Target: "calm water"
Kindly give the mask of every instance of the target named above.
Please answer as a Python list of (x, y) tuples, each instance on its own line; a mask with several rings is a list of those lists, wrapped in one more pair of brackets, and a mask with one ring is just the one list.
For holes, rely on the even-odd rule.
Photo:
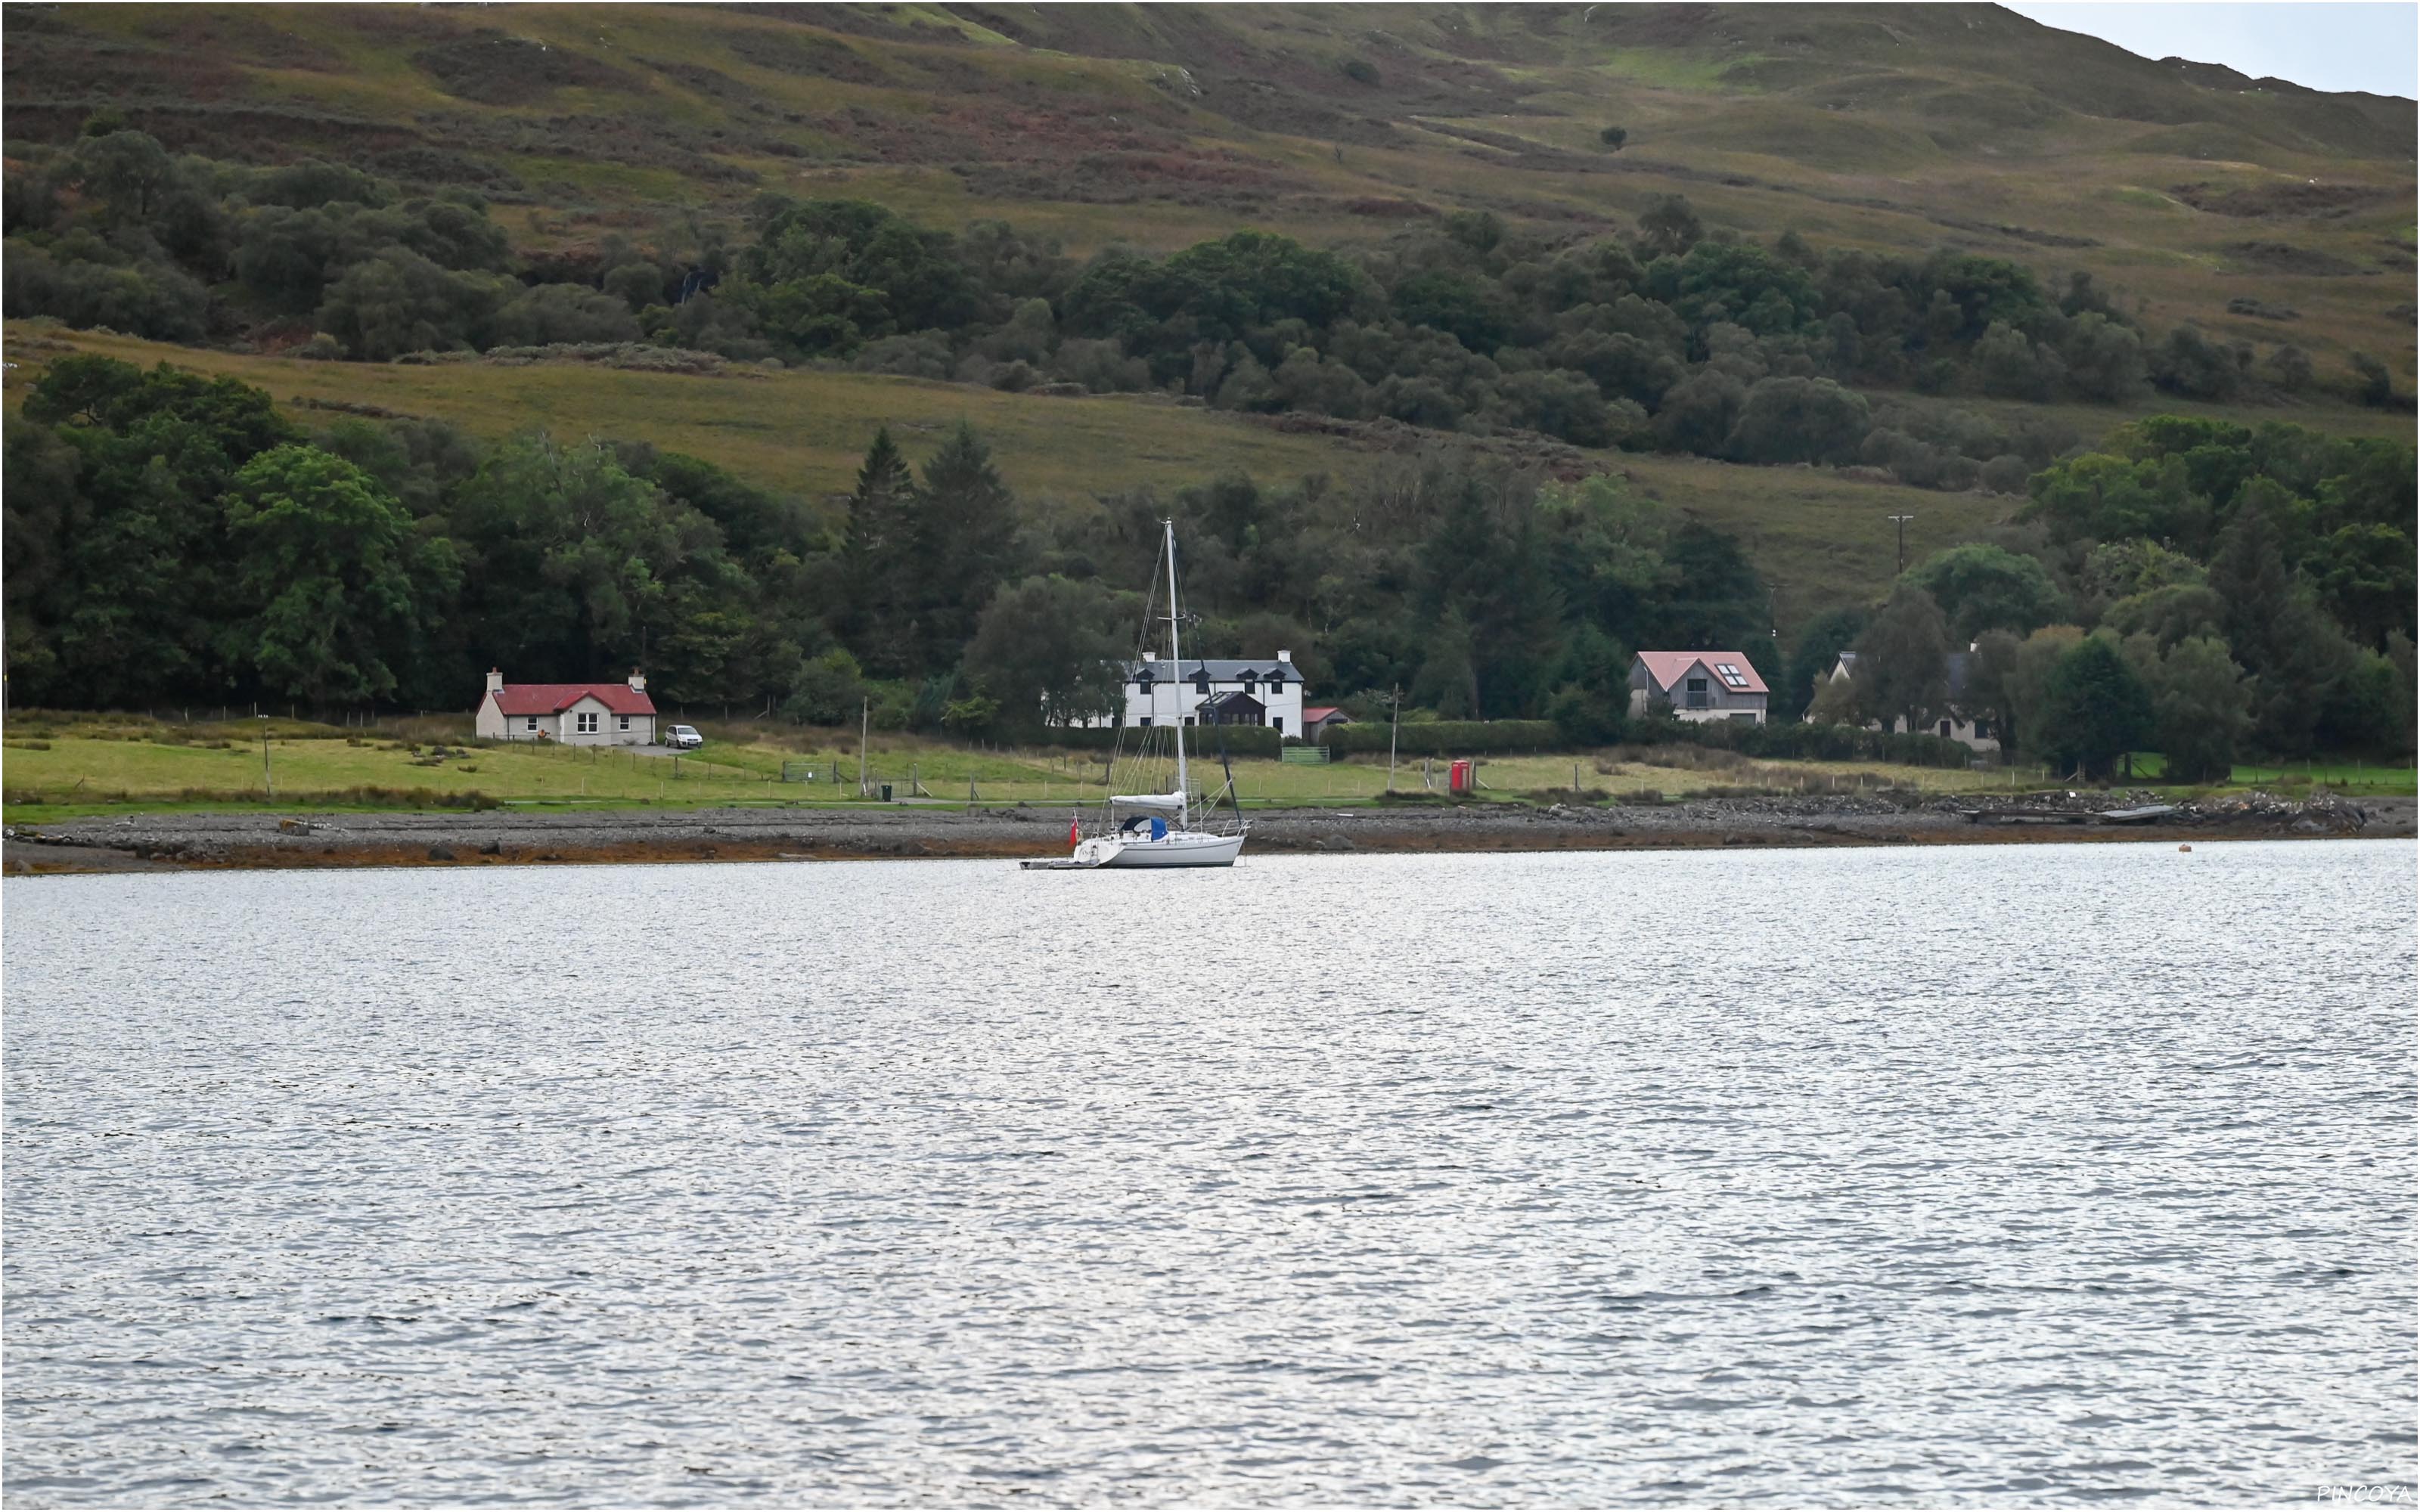
[(1228, 872), (1024, 875), (999, 862), (38, 878), (6, 886), (6, 1493), (11, 1505), (280, 1501), (860, 1502), (2261, 1502), (2414, 1477), (2414, 849), (2386, 842), (1531, 856), (1260, 858)]

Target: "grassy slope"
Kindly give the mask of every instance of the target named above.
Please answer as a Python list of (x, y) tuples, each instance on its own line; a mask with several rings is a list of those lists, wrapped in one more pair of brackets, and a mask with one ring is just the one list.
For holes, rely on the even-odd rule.
[[(663, 226), (684, 208), (730, 213), (758, 191), (868, 194), (940, 224), (996, 215), (1059, 235), (1078, 252), (1117, 239), (1167, 248), (1249, 223), (1326, 243), (1377, 240), (1413, 213), (1476, 208), (1577, 232), (1626, 223), (1653, 194), (1685, 192), (1712, 224), (1903, 251), (1955, 245), (2092, 273), (2124, 289), (2156, 325), (2196, 318), (2226, 336), (2302, 343), (2330, 369), (2356, 347), (2412, 368), (2413, 105), (2406, 100), (2326, 95), (2215, 69), (2151, 62), (1987, 6), (892, 6), (772, 8), (505, 5), (472, 10), (120, 6), (8, 13), (7, 134), (54, 140), (105, 103), (178, 144), (261, 159), (317, 152), (396, 167), (408, 152), (448, 152), (455, 177), (481, 177), (531, 243), (578, 244), (613, 226)], [(2338, 272), (2265, 272), (2244, 243), (2281, 244)], [(2227, 315), (2237, 294), (2294, 306), (2303, 317), (2284, 324)], [(1595, 141), (1607, 121), (1632, 133), (1619, 155)], [(500, 38), (545, 44), (544, 55), (497, 49)]]
[[(161, 360), (256, 384), (291, 408), (298, 399), (370, 405), (399, 413), (445, 419), (489, 437), (537, 424), (560, 433), (639, 440), (712, 458), (756, 484), (818, 500), (844, 494), (877, 424), (891, 424), (915, 459), (964, 417), (992, 441), (1006, 479), (1027, 499), (1077, 498), (1141, 486), (1171, 489), (1237, 468), (1269, 485), (1321, 471), (1342, 477), (1378, 463), (1379, 455), (1333, 439), (1282, 432), (1236, 416), (1134, 397), (1047, 398), (906, 379), (802, 371), (715, 378), (626, 372), (566, 364), (525, 367), (338, 364), (184, 348), (113, 335), (46, 330), (37, 334), (12, 322), (9, 358), (21, 365), (0, 376), (10, 409), (46, 361), (71, 347), (147, 365)], [(1738, 533), (1776, 590), (1776, 614), (1786, 637), (1806, 615), (1832, 604), (1880, 595), (1895, 568), (1889, 513), (1912, 513), (1910, 558), (1967, 539), (2009, 516), (2019, 501), (1877, 485), (1807, 468), (1750, 468), (1694, 458), (1606, 454), (1593, 460), (1627, 474), (1665, 503)], [(308, 424), (336, 417), (306, 406), (290, 410)]]
[[(1380, 455), (1328, 437), (1283, 432), (1242, 417), (1135, 396), (1041, 397), (909, 379), (816, 371), (745, 372), (716, 378), (630, 372), (568, 364), (525, 366), (345, 364), (214, 351), (9, 322), (9, 369), (0, 378), (10, 410), (47, 361), (73, 348), (147, 365), (163, 361), (263, 387), (307, 424), (336, 417), (298, 401), (365, 405), (397, 413), (443, 419), (490, 438), (526, 427), (638, 440), (710, 458), (760, 486), (828, 501), (845, 491), (876, 426), (889, 423), (915, 459), (963, 418), (990, 439), (1010, 485), (1035, 503), (1147, 486), (1168, 491), (1238, 468), (1268, 485), (1323, 471), (1342, 478), (1376, 464)], [(1909, 560), (1971, 538), (2009, 517), (2022, 501), (1987, 495), (1929, 492), (1805, 468), (1752, 468), (1691, 457), (1600, 453), (1590, 460), (1626, 474), (1662, 502), (1738, 534), (1776, 591), (1775, 618), (1785, 638), (1820, 609), (1880, 596), (1896, 568), (1890, 514), (1910, 514)], [(2373, 433), (2409, 432), (2410, 420), (2366, 410), (2314, 417), (2306, 412), (2162, 405), (2240, 419), (2289, 418)], [(2056, 409), (2088, 438), (2125, 419), (2128, 412), (2074, 406)]]
[[(48, 331), (53, 340), (147, 366), (159, 361), (257, 385), (281, 401), (364, 405), (400, 414), (445, 419), (489, 438), (537, 426), (563, 435), (644, 440), (707, 458), (762, 486), (813, 499), (845, 492), (877, 426), (888, 424), (915, 458), (964, 419), (990, 439), (1015, 485), (1023, 491), (1081, 493), (1193, 483), (1231, 466), (1273, 478), (1332, 466), (1333, 449), (1316, 438), (1281, 433), (1236, 416), (1136, 396), (1043, 398), (917, 379), (808, 371), (764, 372), (740, 367), (718, 378), (634, 372), (565, 363), (520, 366), (328, 363), (199, 349), (81, 332)], [(11, 409), (38, 363), (59, 353), (12, 340), (11, 359), (26, 365), (6, 376)], [(336, 417), (306, 407), (293, 410), (306, 424)]]

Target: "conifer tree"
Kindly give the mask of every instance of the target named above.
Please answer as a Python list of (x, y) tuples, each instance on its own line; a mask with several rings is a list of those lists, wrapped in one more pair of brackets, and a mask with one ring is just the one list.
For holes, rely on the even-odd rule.
[(900, 676), (910, 669), (916, 651), (908, 639), (915, 609), (913, 584), (917, 503), (915, 485), (906, 461), (885, 426), (878, 430), (861, 466), (850, 500), (845, 550), (848, 563), (848, 606), (844, 638), (867, 671), (875, 676)]
[(2152, 730), (2149, 696), (2141, 680), (2121, 656), (2112, 638), (2105, 633), (2086, 638), (2061, 658), (2052, 670), (2044, 690), (2040, 748), (2056, 768), (2073, 767), (2088, 778), (2107, 778), (2115, 772), (2119, 758), (2148, 738)]
[(919, 671), (939, 671), (954, 662), (998, 587), (1012, 574), (1016, 525), (1014, 496), (999, 473), (986, 446), (970, 425), (963, 423), (923, 468), (911, 533), (915, 557), (915, 659)]

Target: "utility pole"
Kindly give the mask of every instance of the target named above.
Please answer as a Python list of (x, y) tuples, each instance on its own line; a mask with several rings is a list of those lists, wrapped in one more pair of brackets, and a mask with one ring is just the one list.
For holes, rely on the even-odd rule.
[(267, 798), (273, 800), (273, 783), (271, 761), (270, 735), (265, 717), (261, 727), (263, 753), (264, 786)]
[(1885, 517), (1897, 525), (1897, 575), (1903, 575), (1905, 568), (1905, 525), (1915, 517), (1912, 514), (1896, 514)]
[(1397, 742), (1399, 731), (1400, 698), (1400, 685), (1395, 685), (1390, 691), (1390, 731), (1389, 762), (1387, 788), (1388, 795), (1394, 791)]
[(868, 714), (871, 700), (861, 699), (861, 750), (860, 796), (867, 795), (867, 740)]

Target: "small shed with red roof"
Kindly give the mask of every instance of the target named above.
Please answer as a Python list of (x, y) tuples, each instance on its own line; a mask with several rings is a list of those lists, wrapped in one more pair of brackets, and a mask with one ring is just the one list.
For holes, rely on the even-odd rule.
[(489, 739), (554, 741), (571, 745), (653, 745), (657, 735), (657, 710), (645, 691), (644, 674), (634, 671), (627, 683), (506, 684), (500, 671), (492, 671), (473, 724), (478, 737)]
[(1354, 721), (1341, 708), (1333, 706), (1306, 706), (1302, 712), (1302, 733), (1304, 740), (1316, 743), (1326, 729), (1349, 725)]
[(1686, 721), (1734, 720), (1762, 724), (1766, 720), (1769, 688), (1745, 656), (1732, 650), (1641, 652), (1636, 656), (1629, 678), (1632, 715), (1642, 716), (1652, 702), (1668, 703), (1674, 717)]

